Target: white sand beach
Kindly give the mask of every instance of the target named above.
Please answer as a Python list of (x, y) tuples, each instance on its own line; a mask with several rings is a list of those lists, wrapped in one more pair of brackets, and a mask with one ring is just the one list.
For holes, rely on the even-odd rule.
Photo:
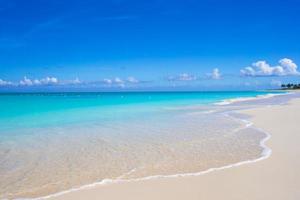
[(160, 178), (148, 180), (101, 185), (68, 193), (50, 198), (57, 200), (80, 200), (87, 199), (91, 200), (95, 199), (116, 200), (124, 199), (133, 200), (143, 200), (166, 199), (175, 200), (179, 199), (200, 200), (264, 200), (268, 199), (277, 200), (300, 200), (300, 128), (299, 124), (300, 114), (300, 99), (294, 99), (287, 105), (282, 105), (259, 108), (242, 112), (251, 115), (251, 120), (256, 127), (260, 128), (269, 133), (271, 137), (265, 144), (272, 149), (272, 153), (270, 157), (260, 161), (209, 173), (203, 175), (172, 178)]

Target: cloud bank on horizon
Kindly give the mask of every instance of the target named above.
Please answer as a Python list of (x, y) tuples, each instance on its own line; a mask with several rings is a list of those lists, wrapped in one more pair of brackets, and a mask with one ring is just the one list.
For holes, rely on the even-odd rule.
[[(56, 77), (52, 76), (48, 76), (44, 78), (38, 79), (32, 79), (25, 76), (20, 81), (16, 82), (0, 79), (0, 87), (29, 87), (52, 86), (57, 86), (84, 85), (88, 87), (90, 85), (96, 85), (108, 87), (116, 87), (123, 88), (127, 86), (138, 85), (148, 81), (142, 81), (133, 76), (129, 76), (126, 78), (115, 77), (113, 78), (105, 78), (101, 80), (90, 81), (81, 81), (78, 77), (72, 80), (60, 80)], [(251, 78), (262, 77), (274, 77), (295, 76), (299, 76), (300, 74), (297, 68), (297, 64), (292, 60), (288, 58), (283, 58), (278, 61), (278, 65), (272, 66), (266, 61), (263, 60), (252, 63), (252, 65), (241, 69), (240, 74), (236, 73), (236, 75), (230, 75), (233, 76), (242, 78), (245, 77)], [(189, 73), (181, 73), (177, 75), (169, 76), (165, 79), (168, 82), (191, 82), (189, 83), (205, 80), (215, 80), (226, 79), (226, 73), (223, 77), (219, 68), (214, 68), (211, 72), (201, 76)], [(279, 87), (282, 81), (272, 79), (269, 85)], [(249, 82), (245, 82), (244, 85), (249, 86)], [(258, 80), (254, 82), (257, 84)]]
[(40, 79), (36, 79), (32, 80), (28, 78), (25, 75), (23, 79), (24, 80), (20, 80), (19, 85), (24, 86), (42, 85), (49, 85), (56, 84), (58, 83), (58, 79), (54, 77), (48, 77), (38, 80)]

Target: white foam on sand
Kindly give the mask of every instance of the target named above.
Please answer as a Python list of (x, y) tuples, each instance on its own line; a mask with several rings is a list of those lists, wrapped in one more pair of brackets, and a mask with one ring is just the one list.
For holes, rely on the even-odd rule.
[(270, 93), (272, 94), (258, 95), (255, 97), (243, 97), (228, 99), (223, 100), (220, 102), (214, 103), (214, 105), (227, 105), (238, 102), (250, 101), (252, 100), (265, 99), (270, 98), (276, 96), (291, 94), (292, 93), (279, 93), (281, 94)]

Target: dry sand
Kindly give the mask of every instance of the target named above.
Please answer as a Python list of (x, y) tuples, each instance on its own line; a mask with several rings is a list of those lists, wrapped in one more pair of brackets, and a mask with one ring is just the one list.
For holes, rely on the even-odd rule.
[(259, 108), (254, 110), (242, 111), (252, 116), (251, 121), (258, 127), (271, 134), (271, 138), (265, 144), (272, 149), (272, 155), (268, 158), (261, 161), (227, 169), (212, 172), (204, 175), (188, 177), (168, 178), (161, 178), (141, 181), (103, 185), (90, 188), (65, 194), (51, 199), (70, 200), (99, 200), (159, 200), (157, 199), (170, 200), (184, 199), (193, 200), (294, 200), (300, 200), (300, 99), (294, 99), (288, 105)]

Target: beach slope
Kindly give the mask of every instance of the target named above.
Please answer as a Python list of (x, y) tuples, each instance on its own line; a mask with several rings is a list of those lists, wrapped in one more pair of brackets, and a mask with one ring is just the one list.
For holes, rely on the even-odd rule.
[(52, 198), (58, 200), (77, 200), (90, 199), (121, 200), (119, 199), (142, 200), (167, 199), (174, 200), (178, 199), (201, 200), (267, 200), (265, 199), (280, 200), (284, 199), (291, 200), (300, 200), (300, 109), (300, 99), (294, 99), (286, 105), (267, 107), (244, 111), (242, 112), (251, 115), (251, 120), (256, 127), (260, 128), (269, 133), (271, 137), (265, 144), (272, 149), (272, 153), (270, 157), (261, 161), (256, 162), (213, 172), (198, 176), (192, 176), (172, 178), (160, 178), (149, 180), (121, 183), (109, 184), (72, 192)]

